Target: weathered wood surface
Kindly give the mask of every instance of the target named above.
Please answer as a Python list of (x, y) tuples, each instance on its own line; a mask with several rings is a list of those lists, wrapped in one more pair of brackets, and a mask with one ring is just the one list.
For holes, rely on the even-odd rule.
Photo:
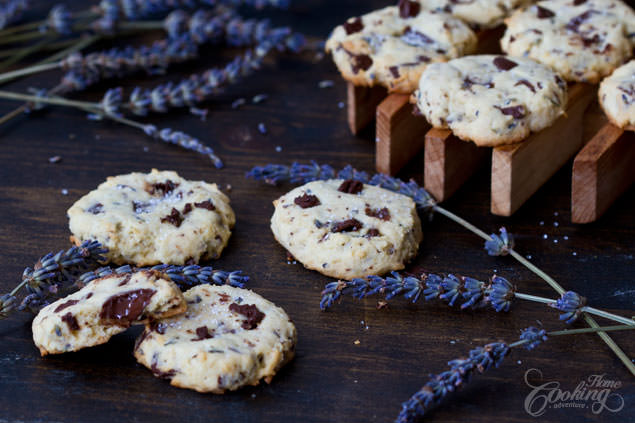
[[(224, 269), (242, 269), (252, 277), (249, 287), (286, 309), (300, 332), (296, 359), (276, 376), (271, 385), (252, 387), (217, 397), (171, 387), (134, 361), (132, 350), (136, 330), (115, 337), (109, 344), (72, 354), (40, 358), (32, 342), (29, 316), (20, 313), (0, 322), (0, 422), (265, 422), (384, 422), (394, 420), (402, 402), (423, 385), (429, 373), (443, 371), (448, 360), (465, 355), (472, 347), (498, 339), (515, 340), (519, 330), (540, 320), (546, 328), (563, 328), (556, 312), (539, 305), (518, 302), (511, 312), (463, 311), (437, 303), (410, 304), (395, 299), (387, 310), (376, 310), (376, 300), (356, 301), (348, 298), (328, 312), (319, 312), (320, 292), (329, 279), (298, 265), (287, 264), (285, 253), (270, 234), (271, 201), (285, 192), (288, 187), (269, 187), (243, 178), (252, 165), (314, 159), (340, 167), (348, 163), (370, 172), (374, 167), (374, 149), (368, 137), (351, 137), (345, 111), (336, 107), (345, 98), (346, 86), (328, 59), (313, 65), (310, 60), (286, 56), (207, 104), (211, 113), (205, 122), (184, 113), (148, 117), (144, 121), (185, 130), (213, 146), (226, 162), (227, 168), (216, 171), (205, 158), (151, 140), (139, 132), (109, 123), (88, 122), (80, 111), (52, 108), (0, 129), (0, 270), (0, 291), (5, 292), (18, 282), (24, 266), (31, 265), (42, 253), (69, 247), (66, 211), (71, 204), (111, 175), (156, 168), (176, 170), (185, 177), (232, 185), (231, 198), (238, 221), (226, 252), (212, 265)], [(588, 297), (590, 304), (629, 316), (633, 314), (634, 196), (632, 187), (597, 222), (586, 226), (570, 225), (570, 168), (567, 164), (509, 219), (489, 214), (489, 172), (482, 168), (444, 206), (492, 233), (503, 224), (517, 236), (517, 249), (565, 286)], [(623, 422), (635, 420), (633, 379), (597, 336), (556, 337), (534, 351), (516, 350), (500, 368), (478, 377), (426, 422)], [(485, 279), (495, 271), (515, 283), (523, 292), (552, 297), (553, 291), (510, 258), (487, 257), (478, 238), (438, 215), (431, 223), (424, 219), (425, 237), (413, 264), (435, 272), (453, 272)], [(571, 390), (594, 373), (623, 383), (615, 392), (623, 396), (626, 404), (620, 412), (595, 415), (588, 409), (549, 409), (538, 419), (527, 414), (523, 404), (531, 389), (523, 382), (526, 370), (538, 368), (546, 381), (559, 381), (561, 389)], [(387, 4), (370, 0), (361, 11), (359, 1), (299, 1), (289, 16), (308, 33), (322, 36), (343, 19)], [(5, 88), (23, 91), (29, 86), (47, 87), (56, 83), (59, 73), (26, 79)], [(234, 110), (229, 104), (238, 97), (248, 98), (261, 92), (271, 95), (267, 102)], [(612, 336), (632, 357), (635, 353), (635, 342), (628, 332)], [(402, 178), (414, 177), (421, 183), (420, 160), (402, 171)], [(163, 82), (206, 67), (198, 65), (177, 67), (177, 74), (160, 78)], [(76, 98), (97, 98), (109, 84), (103, 84)], [(333, 89), (317, 90), (317, 82), (328, 78), (337, 82)], [(211, 48), (206, 64), (224, 62), (229, 56), (218, 57)], [(128, 88), (144, 80), (141, 75), (123, 81)], [(257, 123), (265, 122), (270, 134), (260, 135)], [(1, 114), (14, 105), (0, 100)], [(55, 154), (63, 157), (58, 165), (47, 162)], [(286, 14), (275, 14), (277, 22), (284, 22)]]

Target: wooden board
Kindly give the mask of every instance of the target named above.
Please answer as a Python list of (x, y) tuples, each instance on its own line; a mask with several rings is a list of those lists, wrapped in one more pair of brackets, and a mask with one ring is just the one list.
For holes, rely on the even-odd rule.
[(394, 175), (424, 147), (426, 133), (430, 127), (425, 118), (413, 115), (414, 106), (409, 101), (410, 96), (405, 94), (391, 94), (384, 99), (377, 108), (376, 147), (376, 170), (382, 173)]
[(439, 202), (445, 201), (460, 188), (475, 171), (483, 164), (491, 150), (490, 148), (478, 147), (473, 143), (464, 141), (453, 135), (450, 130), (434, 128), (429, 130), (425, 136), (424, 169), (424, 181), (425, 187), (434, 197)]
[(613, 203), (635, 180), (635, 133), (618, 128), (607, 121), (604, 125), (578, 154), (574, 160), (572, 174), (571, 209), (571, 218), (574, 223), (589, 223), (598, 219)]
[(566, 116), (562, 116), (551, 126), (537, 133), (533, 134), (521, 143), (494, 148), (492, 155), (491, 200), (491, 212), (496, 215), (510, 216), (583, 146), (582, 125), (584, 112), (594, 97), (597, 88), (586, 84), (576, 84), (569, 87), (569, 98)]
[(357, 86), (347, 81), (347, 115), (349, 128), (352, 134), (358, 134), (364, 128), (370, 124), (375, 118), (377, 107), (387, 94), (387, 90), (379, 86), (373, 87)]

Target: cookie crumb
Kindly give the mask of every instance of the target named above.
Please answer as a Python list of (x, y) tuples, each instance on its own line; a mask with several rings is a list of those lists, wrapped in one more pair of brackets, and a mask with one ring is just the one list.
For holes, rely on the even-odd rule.
[(360, 343), (359, 339), (358, 339), (354, 341), (355, 346), (356, 345), (360, 345), (361, 341)]
[(388, 302), (384, 300), (379, 300), (377, 303), (376, 307), (378, 310), (388, 308)]

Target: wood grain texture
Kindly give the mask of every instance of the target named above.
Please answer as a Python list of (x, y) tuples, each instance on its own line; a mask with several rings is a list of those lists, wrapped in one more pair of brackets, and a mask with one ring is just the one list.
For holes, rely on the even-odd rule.
[[(248, 287), (287, 310), (299, 330), (297, 356), (270, 383), (216, 397), (172, 387), (135, 362), (132, 351), (138, 328), (114, 337), (108, 344), (71, 354), (41, 358), (32, 342), (29, 315), (22, 312), (0, 322), (0, 422), (57, 423), (167, 422), (316, 423), (331, 422), (362, 423), (393, 421), (404, 401), (425, 383), (429, 374), (446, 370), (448, 360), (466, 355), (472, 347), (499, 339), (516, 340), (519, 330), (540, 321), (548, 330), (564, 328), (553, 309), (519, 301), (509, 313), (463, 310), (434, 302), (413, 304), (401, 299), (392, 300), (389, 309), (377, 310), (375, 299), (359, 301), (347, 298), (328, 312), (319, 311), (320, 292), (331, 279), (286, 261), (286, 253), (275, 241), (269, 227), (273, 200), (288, 191), (291, 186), (271, 187), (244, 178), (245, 173), (254, 165), (314, 160), (340, 167), (348, 163), (370, 173), (374, 168), (373, 135), (363, 131), (359, 138), (349, 134), (346, 112), (336, 105), (346, 97), (346, 85), (329, 59), (313, 64), (311, 53), (305, 57), (284, 56), (203, 105), (211, 111), (205, 122), (184, 111), (138, 119), (188, 132), (214, 148), (227, 164), (219, 171), (204, 157), (155, 141), (134, 130), (108, 122), (89, 122), (81, 111), (50, 107), (0, 128), (0, 292), (6, 292), (20, 281), (22, 271), (42, 254), (69, 247), (66, 209), (110, 175), (171, 168), (187, 178), (218, 183), (230, 196), (238, 220), (229, 245), (218, 260), (208, 263), (220, 269), (241, 269), (252, 277)], [(632, 378), (597, 336), (556, 337), (534, 351), (515, 350), (502, 366), (477, 377), (425, 422), (579, 423), (584, 422), (621, 423), (635, 421), (635, 388)], [(564, 166), (510, 219), (489, 214), (489, 169), (476, 172), (443, 206), (492, 233), (503, 224), (516, 236), (516, 248), (563, 285), (588, 297), (590, 304), (628, 316), (633, 315), (634, 193), (632, 187), (597, 222), (582, 226), (570, 224), (570, 168)], [(483, 241), (438, 214), (430, 221), (423, 214), (424, 238), (412, 267), (421, 266), (432, 272), (452, 272), (485, 280), (496, 271), (527, 293), (553, 297), (555, 292), (509, 257), (490, 257), (483, 251)], [(526, 413), (523, 403), (531, 390), (524, 382), (525, 371), (533, 368), (541, 370), (544, 381), (559, 381), (561, 389), (572, 390), (591, 375), (602, 374), (623, 384), (617, 391), (627, 401), (621, 412), (596, 415), (586, 408), (549, 409), (537, 419)], [(309, 35), (324, 37), (337, 24), (352, 16), (387, 5), (388, 1), (368, 0), (362, 7), (357, 0), (319, 1), (296, 1), (290, 13), (271, 13), (275, 24), (294, 23)], [(128, 94), (135, 84), (149, 85), (174, 80), (232, 58), (228, 52), (213, 46), (202, 61), (177, 67), (170, 75), (148, 79), (143, 75), (103, 84), (74, 97), (78, 99), (98, 99), (106, 88), (122, 82)], [(61, 75), (53, 71), (2, 88), (25, 92), (28, 86), (51, 87)], [(261, 92), (270, 95), (266, 102), (233, 110), (230, 103), (240, 97), (250, 99)], [(635, 354), (635, 339), (627, 332), (612, 336), (631, 357)], [(414, 161), (401, 171), (401, 178), (421, 180), (421, 162)], [(44, 16), (53, 3), (34, 3), (31, 16)], [(336, 81), (333, 89), (317, 89), (318, 82), (327, 79)], [(0, 114), (9, 111), (15, 103), (0, 101)], [(265, 122), (270, 132), (264, 136), (257, 131), (258, 122)], [(47, 160), (54, 154), (63, 157), (56, 165)], [(75, 10), (85, 7), (77, 1)]]
[(496, 215), (510, 216), (583, 146), (583, 115), (589, 104), (595, 96), (596, 88), (586, 84), (575, 84), (569, 88), (569, 98), (565, 116), (560, 117), (553, 125), (537, 133), (532, 134), (525, 140), (516, 144), (494, 148), (492, 155), (491, 199), (491, 212)]
[(486, 161), (491, 148), (478, 147), (473, 143), (464, 141), (453, 135), (450, 130), (434, 128), (426, 132), (425, 139), (424, 162), (424, 186), (434, 197), (439, 202), (445, 201), (459, 189), (478, 169)]
[(607, 121), (604, 125), (577, 155), (573, 163), (571, 200), (572, 204), (572, 222), (577, 223), (589, 223), (598, 219), (613, 203), (635, 180), (635, 133), (616, 127)]
[(419, 153), (424, 146), (426, 132), (430, 127), (425, 118), (413, 115), (413, 106), (409, 101), (410, 96), (405, 94), (390, 94), (377, 106), (376, 131), (376, 151), (375, 156), (376, 168), (378, 172), (394, 175), (400, 170), (414, 157)]
[(347, 85), (347, 106), (348, 122), (349, 128), (352, 134), (357, 134), (371, 123), (375, 119), (377, 107), (387, 95), (386, 89), (380, 86), (371, 87), (361, 86), (357, 86), (349, 82)]

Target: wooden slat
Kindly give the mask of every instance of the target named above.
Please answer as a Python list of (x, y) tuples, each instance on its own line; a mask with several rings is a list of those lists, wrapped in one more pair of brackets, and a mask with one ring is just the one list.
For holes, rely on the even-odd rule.
[(491, 149), (483, 147), (478, 147), (473, 143), (464, 141), (453, 135), (451, 130), (432, 128), (425, 136), (424, 171), (424, 180), (425, 188), (440, 202), (444, 201), (452, 195), (478, 168), (486, 159)]
[(635, 180), (635, 133), (618, 128), (607, 121), (605, 124), (579, 153), (574, 160), (572, 175), (571, 210), (572, 222), (577, 223), (589, 223), (598, 219), (610, 206)]
[(372, 122), (375, 117), (377, 107), (387, 94), (387, 90), (381, 86), (374, 87), (356, 86), (348, 81), (347, 86), (347, 106), (348, 122), (351, 133), (357, 134)]
[(414, 156), (424, 147), (425, 135), (430, 126), (424, 117), (413, 115), (413, 106), (409, 101), (409, 95), (403, 94), (391, 94), (383, 100), (377, 109), (376, 150), (376, 168), (378, 172), (394, 175)]
[(582, 125), (584, 112), (596, 93), (595, 87), (587, 84), (575, 84), (569, 88), (569, 100), (566, 116), (562, 116), (551, 126), (537, 133), (533, 134), (521, 143), (493, 148), (492, 157), (491, 200), (491, 212), (496, 215), (510, 216), (529, 198), (563, 165), (583, 146)]

